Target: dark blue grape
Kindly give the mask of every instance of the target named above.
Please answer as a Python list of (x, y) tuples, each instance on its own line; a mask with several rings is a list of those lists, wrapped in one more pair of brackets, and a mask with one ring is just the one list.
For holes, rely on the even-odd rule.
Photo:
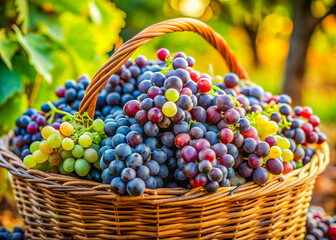
[(111, 190), (114, 193), (121, 195), (125, 193), (126, 191), (126, 186), (125, 182), (120, 178), (122, 177), (116, 177), (113, 179), (112, 180), (110, 184)]
[(166, 152), (161, 149), (156, 149), (152, 152), (152, 156), (151, 159), (156, 161), (160, 164), (162, 164), (167, 160), (167, 156)]
[(146, 189), (147, 188), (152, 189), (156, 189), (157, 187), (157, 182), (155, 178), (156, 177), (150, 176), (145, 180)]

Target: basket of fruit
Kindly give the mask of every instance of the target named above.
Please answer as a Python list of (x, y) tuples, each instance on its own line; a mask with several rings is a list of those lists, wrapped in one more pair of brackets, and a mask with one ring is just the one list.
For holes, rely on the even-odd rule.
[[(316, 177), (324, 170), (329, 161), (329, 150), (325, 135), (318, 130), (319, 118), (314, 115), (310, 107), (292, 107), (290, 97), (286, 95), (274, 96), (250, 81), (246, 72), (234, 56), (225, 40), (205, 23), (191, 18), (179, 18), (166, 21), (150, 26), (122, 45), (98, 71), (91, 81), (83, 75), (77, 82), (70, 80), (56, 90), (58, 102), (42, 104), (41, 112), (30, 108), (18, 119), (14, 134), (12, 152), (4, 147), (0, 147), (0, 166), (7, 168), (12, 175), (14, 191), (19, 211), (25, 222), (26, 235), (30, 239), (246, 239), (304, 239), (306, 217)], [(180, 31), (191, 31), (199, 34), (211, 44), (223, 57), (231, 72), (223, 77), (201, 74), (193, 68), (195, 60), (181, 51), (171, 58), (168, 49), (158, 49), (157, 60), (148, 60), (143, 56), (138, 56), (134, 62), (129, 59), (136, 49), (158, 36)]]

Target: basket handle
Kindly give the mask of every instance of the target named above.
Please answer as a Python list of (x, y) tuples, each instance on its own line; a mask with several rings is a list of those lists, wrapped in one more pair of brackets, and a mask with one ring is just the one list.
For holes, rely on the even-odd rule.
[(249, 79), (247, 72), (233, 54), (233, 52), (226, 41), (208, 25), (201, 21), (191, 18), (175, 18), (152, 25), (148, 27), (126, 42), (122, 45), (96, 73), (86, 91), (83, 99), (81, 102), (78, 113), (83, 114), (85, 111), (89, 113), (90, 117), (93, 118), (97, 98), (99, 93), (106, 83), (109, 77), (117, 71), (129, 58), (137, 49), (139, 47), (145, 44), (155, 37), (166, 35), (167, 33), (187, 31), (191, 31), (199, 34), (213, 46), (222, 56), (226, 62), (230, 70), (238, 75), (242, 79)]

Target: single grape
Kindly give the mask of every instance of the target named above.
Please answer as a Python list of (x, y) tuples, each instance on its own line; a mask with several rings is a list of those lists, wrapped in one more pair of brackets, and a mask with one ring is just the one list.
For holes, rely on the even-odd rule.
[(34, 142), (30, 145), (30, 149), (29, 149), (31, 153), (33, 153), (38, 150), (39, 150), (39, 147), (41, 142), (40, 141), (36, 141)]
[(258, 167), (260, 168), (255, 169), (253, 175), (253, 179), (257, 184), (262, 185), (263, 185), (268, 181), (269, 175), (266, 169), (262, 167)]
[(187, 163), (183, 168), (183, 171), (184, 175), (188, 178), (192, 178), (196, 177), (199, 172), (198, 167), (198, 165), (197, 164), (193, 162), (191, 162)]
[(62, 141), (62, 148), (67, 151), (71, 150), (74, 148), (74, 144), (75, 145), (73, 140), (69, 138), (64, 138)]
[(33, 154), (32, 156), (33, 160), (37, 163), (43, 163), (48, 160), (48, 155), (43, 153), (39, 150), (36, 150)]
[(98, 153), (96, 152), (97, 151), (91, 148), (89, 148), (85, 150), (84, 153), (84, 159), (89, 163), (93, 163), (97, 161), (98, 159)]
[(227, 154), (223, 155), (222, 157), (220, 157), (218, 161), (219, 163), (220, 164), (226, 167), (226, 168), (230, 168), (234, 166), (235, 162), (235, 160), (231, 155)]
[(81, 135), (78, 140), (78, 143), (84, 148), (90, 147), (92, 143), (92, 140), (90, 136), (83, 134), (85, 135)]
[(201, 161), (198, 165), (198, 169), (200, 173), (207, 174), (210, 172), (213, 167), (211, 162), (207, 160), (205, 160)]
[(268, 172), (274, 175), (280, 175), (283, 171), (284, 168), (283, 165), (280, 160), (271, 158), (272, 159), (268, 159), (265, 166)]
[(59, 148), (62, 144), (62, 137), (58, 134), (54, 134), (50, 135), (47, 139), (47, 142), (50, 147), (53, 148)]
[(82, 177), (86, 176), (89, 172), (91, 168), (91, 166), (86, 160), (82, 159), (78, 159), (77, 161), (76, 159), (75, 166), (75, 170), (78, 175)]
[(63, 122), (60, 126), (60, 128), (59, 128), (62, 135), (67, 136), (69, 136), (73, 134), (74, 128), (71, 124), (67, 122)]
[(111, 190), (114, 193), (121, 195), (125, 193), (126, 191), (126, 183), (120, 178), (122, 177), (116, 177), (114, 178), (113, 178), (110, 184)]
[(177, 112), (177, 107), (175, 103), (171, 102), (167, 102), (163, 104), (162, 109), (163, 114), (168, 117), (174, 117)]
[(50, 155), (49, 154), (48, 160), (50, 164), (50, 166), (58, 166), (62, 160), (61, 157), (62, 156), (58, 153), (54, 153)]
[(84, 154), (84, 148), (80, 145), (76, 144), (72, 150), (71, 152), (74, 157), (77, 158), (81, 158)]
[(36, 165), (36, 163), (33, 158), (33, 155), (29, 154), (30, 155), (25, 156), (23, 160), (24, 165), (28, 167), (29, 168), (34, 168)]
[(63, 165), (63, 169), (69, 173), (73, 172), (75, 169), (75, 159), (71, 158), (67, 158), (69, 159), (64, 160)]

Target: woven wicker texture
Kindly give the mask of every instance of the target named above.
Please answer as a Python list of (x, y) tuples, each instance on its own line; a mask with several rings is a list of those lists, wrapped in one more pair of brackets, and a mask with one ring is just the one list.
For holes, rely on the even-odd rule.
[[(5, 147), (0, 146), (0, 166), (9, 170), (13, 178), (12, 182), (19, 211), (24, 221), (28, 239), (158, 239), (212, 239), (304, 239), (306, 215), (314, 186), (316, 177), (325, 169), (329, 161), (329, 147), (327, 143), (323, 143), (310, 162), (302, 168), (280, 177), (274, 178), (264, 186), (259, 186), (252, 182), (247, 183), (239, 187), (220, 188), (215, 194), (207, 194), (200, 187), (189, 190), (183, 188), (146, 190), (144, 195), (139, 197), (119, 196), (111, 192), (108, 185), (104, 185), (67, 176), (47, 173), (25, 167), (20, 159)], [(88, 110), (93, 111), (97, 94), (106, 80), (137, 48), (156, 36), (160, 36), (170, 32), (188, 30), (194, 31), (205, 37), (223, 56), (232, 71), (237, 73), (243, 78), (248, 79), (246, 72), (234, 58), (225, 41), (208, 26), (198, 20), (182, 18), (170, 20), (151, 26), (123, 45), (97, 73), (86, 94), (80, 111)]]

